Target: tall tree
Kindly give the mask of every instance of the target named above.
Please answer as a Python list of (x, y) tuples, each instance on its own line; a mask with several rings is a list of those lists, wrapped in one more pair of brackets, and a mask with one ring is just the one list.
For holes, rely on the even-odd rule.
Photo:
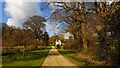
[(84, 2), (80, 3), (81, 2), (67, 2), (69, 3), (63, 2), (59, 2), (61, 3), (56, 3), (58, 4), (54, 5), (60, 8), (54, 12), (53, 13), (51, 17), (54, 17), (51, 19), (58, 20), (59, 18), (60, 22), (64, 22), (63, 21), (67, 23), (69, 26), (68, 28), (70, 28), (66, 31), (68, 31), (72, 34), (74, 35), (74, 39), (76, 39), (80, 41), (81, 41), (82, 38), (82, 41), (84, 49), (87, 49), (87, 38), (86, 33), (87, 35), (86, 28), (86, 23), (87, 25), (86, 20), (86, 7)]
[[(111, 4), (106, 3), (108, 2), (103, 2), (101, 1), (100, 3), (96, 5), (95, 3), (95, 14), (99, 16), (98, 17), (101, 19), (98, 21), (102, 22), (98, 25), (101, 25), (99, 26), (103, 28), (101, 30), (97, 32), (99, 36), (99, 40), (98, 38), (99, 43), (99, 47), (97, 48), (99, 48), (97, 52), (99, 57), (102, 58), (102, 61), (104, 57), (105, 61), (106, 59), (108, 63), (111, 64), (112, 64), (112, 63), (114, 59), (113, 57), (114, 51), (112, 51), (113, 49), (112, 48), (112, 44), (113, 46), (115, 45), (111, 43), (114, 43), (114, 41), (111, 37), (111, 33), (115, 33), (113, 32), (112, 32), (109, 30), (110, 26), (110, 21), (112, 21), (112, 19), (114, 16), (113, 17), (115, 10), (116, 12), (116, 8), (118, 7), (116, 2), (112, 2)], [(113, 27), (112, 29), (114, 29)]]
[(82, 40), (84, 49), (88, 50), (87, 49), (87, 35), (86, 24), (87, 26), (86, 17), (86, 13), (85, 2), (82, 2), (81, 8), (82, 14), (82, 22), (81, 26), (82, 32)]
[(34, 33), (34, 38), (40, 40), (38, 39), (42, 38), (42, 35), (45, 25), (43, 22), (47, 21), (42, 17), (40, 16), (35, 15), (37, 16), (29, 17), (28, 20), (25, 22), (24, 22), (23, 26), (24, 28), (29, 30)]

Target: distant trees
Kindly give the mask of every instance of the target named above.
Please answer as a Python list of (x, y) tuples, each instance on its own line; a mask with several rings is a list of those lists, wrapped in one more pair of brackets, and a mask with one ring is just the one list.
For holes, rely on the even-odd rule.
[[(7, 54), (11, 53), (15, 53), (17, 51), (22, 51), (23, 53), (23, 57), (24, 55), (24, 54), (27, 49), (27, 48), (25, 47), (30, 46), (34, 43), (32, 43), (32, 38), (33, 40), (32, 36), (30, 36), (27, 30), (23, 30), (19, 28), (13, 27), (8, 27), (7, 30), (3, 30), (2, 35), (2, 40), (3, 54), (5, 54), (9, 53)], [(6, 52), (7, 53), (4, 52), (5, 50)], [(15, 48), (16, 46), (16, 50)], [(6, 49), (7, 48), (9, 49)]]
[(44, 40), (47, 46), (48, 46), (49, 38), (49, 36), (47, 32), (44, 32), (43, 36), (43, 40)]
[[(43, 36), (44, 38), (43, 33), (44, 29), (45, 30), (44, 26), (45, 28), (45, 24), (43, 22), (47, 21), (43, 18), (43, 17), (35, 15), (36, 16), (30, 17), (29, 17), (27, 21), (23, 23), (23, 28), (30, 31), (32, 34), (32, 35), (34, 38), (35, 39), (38, 41), (43, 40)], [(37, 44), (36, 47), (37, 49)]]
[[(38, 45), (39, 46), (40, 46), (42, 47), (46, 45), (46, 43), (48, 43), (47, 41), (49, 40), (49, 36), (47, 32), (46, 31), (43, 37), (43, 32), (45, 31), (44, 26), (45, 28), (45, 24), (42, 22), (46, 20), (40, 16), (34, 16), (32, 17), (31, 17), (24, 23), (23, 28), (17, 28), (13, 26), (9, 27), (9, 26), (5, 28), (7, 29), (2, 29), (2, 42), (3, 50), (3, 54), (12, 53), (19, 51), (22, 51), (23, 52), (23, 56), (25, 56), (25, 51), (30, 50), (36, 49)], [(9, 49), (6, 49), (7, 48)]]
[(3, 47), (6, 46), (10, 46), (11, 47), (15, 45), (17, 43), (13, 42), (17, 40), (14, 38), (17, 38), (13, 36), (14, 32), (14, 27), (9, 27), (6, 29), (2, 29), (2, 43)]
[(49, 38), (49, 42), (54, 43), (56, 40), (56, 36), (52, 36)]

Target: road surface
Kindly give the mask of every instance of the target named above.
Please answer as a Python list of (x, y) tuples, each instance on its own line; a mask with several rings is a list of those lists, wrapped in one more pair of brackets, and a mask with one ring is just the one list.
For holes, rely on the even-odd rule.
[(54, 46), (52, 46), (52, 48), (49, 52), (49, 53), (47, 57), (42, 65), (42, 67), (47, 66), (62, 66), (62, 68), (63, 68), (67, 67), (67, 68), (69, 67), (68, 66), (72, 68), (77, 66), (71, 62), (60, 54)]

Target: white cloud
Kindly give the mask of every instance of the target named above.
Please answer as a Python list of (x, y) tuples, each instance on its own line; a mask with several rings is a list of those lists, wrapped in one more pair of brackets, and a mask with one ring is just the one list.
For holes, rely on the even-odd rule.
[(17, 21), (15, 21), (11, 18), (9, 18), (7, 22), (8, 25), (9, 23), (9, 26), (18, 25), (18, 23), (14, 23)]
[(6, 0), (5, 10), (8, 16), (12, 17), (9, 19), (8, 20), (7, 24), (11, 26), (15, 26), (19, 27), (26, 19), (28, 17), (36, 15), (40, 15), (40, 10), (37, 2), (22, 2), (25, 0), (12, 0), (12, 2), (7, 2), (10, 0)]

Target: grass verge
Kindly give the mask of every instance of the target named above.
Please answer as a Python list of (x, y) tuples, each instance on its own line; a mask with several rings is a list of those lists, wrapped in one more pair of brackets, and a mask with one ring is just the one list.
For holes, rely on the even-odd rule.
[(46, 49), (41, 50), (37, 50), (26, 52), (24, 57), (23, 58), (22, 53), (18, 53), (4, 56), (2, 56), (2, 66), (41, 66), (47, 56), (49, 51), (51, 48), (49, 45)]
[(77, 65), (78, 66), (99, 66), (96, 64), (94, 64), (87, 61), (87, 60), (80, 57), (76, 54), (72, 52), (69, 50), (64, 50), (58, 49), (59, 53), (60, 53), (69, 60), (73, 63)]

